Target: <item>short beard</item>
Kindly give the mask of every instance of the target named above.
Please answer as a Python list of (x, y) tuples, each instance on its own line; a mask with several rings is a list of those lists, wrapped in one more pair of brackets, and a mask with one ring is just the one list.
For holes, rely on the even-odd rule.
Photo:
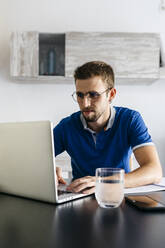
[[(99, 119), (102, 114), (103, 113), (100, 114), (96, 116), (90, 117), (86, 117), (83, 115), (83, 116), (87, 123), (90, 122), (95, 122)], [(83, 114), (83, 112), (81, 113)]]

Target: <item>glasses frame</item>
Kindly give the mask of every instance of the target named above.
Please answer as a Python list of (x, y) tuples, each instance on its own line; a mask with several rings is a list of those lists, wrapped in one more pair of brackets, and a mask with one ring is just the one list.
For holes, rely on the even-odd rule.
[[(82, 101), (86, 95), (88, 98), (89, 99), (92, 101), (97, 101), (100, 96), (104, 93), (107, 92), (107, 91), (112, 89), (112, 87), (111, 87), (109, 88), (108, 88), (102, 92), (92, 91), (87, 92), (85, 93), (81, 93), (82, 95), (83, 96), (78, 98)], [(78, 96), (77, 97), (77, 92), (75, 92), (77, 91), (73, 92), (71, 96), (72, 96), (73, 100), (76, 102), (78, 102), (77, 98)], [(92, 98), (89, 94), (91, 93), (89, 92), (94, 92), (98, 94), (98, 95)]]

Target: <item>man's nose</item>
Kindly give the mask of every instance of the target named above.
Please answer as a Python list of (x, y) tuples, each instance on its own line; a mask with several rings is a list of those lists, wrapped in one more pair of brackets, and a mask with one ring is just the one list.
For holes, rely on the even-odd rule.
[(90, 106), (91, 104), (91, 100), (89, 96), (88, 95), (84, 96), (84, 97), (82, 102), (84, 107)]

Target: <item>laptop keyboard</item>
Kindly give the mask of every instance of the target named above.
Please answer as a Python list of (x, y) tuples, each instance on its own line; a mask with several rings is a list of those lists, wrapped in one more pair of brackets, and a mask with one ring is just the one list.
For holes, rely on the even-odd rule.
[(78, 194), (68, 191), (67, 191), (66, 187), (67, 189), (67, 185), (60, 184), (58, 187), (58, 195), (61, 199), (61, 197), (64, 198), (68, 198), (69, 196), (69, 198), (76, 195)]
[(70, 195), (73, 195), (74, 193), (63, 190), (59, 190), (58, 188), (58, 193), (59, 197), (61, 195), (68, 195), (66, 196)]
[(74, 193), (61, 190), (58, 190), (58, 195), (59, 199), (68, 200), (70, 200), (78, 198), (78, 196), (79, 194)]

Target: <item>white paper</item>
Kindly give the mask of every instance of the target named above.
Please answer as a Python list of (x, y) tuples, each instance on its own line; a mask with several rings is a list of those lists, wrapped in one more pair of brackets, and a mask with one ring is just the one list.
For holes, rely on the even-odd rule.
[(160, 191), (165, 190), (165, 177), (163, 177), (160, 182), (161, 183), (155, 184), (151, 184), (143, 186), (136, 187), (132, 188), (125, 188), (124, 190), (124, 194), (137, 194), (146, 193)]

